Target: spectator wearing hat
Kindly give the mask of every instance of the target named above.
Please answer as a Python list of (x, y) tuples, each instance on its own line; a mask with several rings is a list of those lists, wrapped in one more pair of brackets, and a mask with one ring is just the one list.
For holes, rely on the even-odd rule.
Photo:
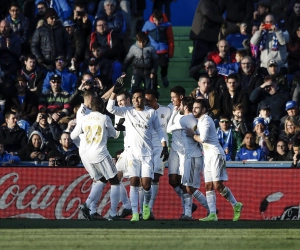
[(8, 96), (7, 100), (5, 104), (5, 113), (11, 110), (13, 106), (17, 106), (21, 109), (19, 111), (20, 113), (20, 118), (32, 124), (34, 121), (38, 112), (37, 108), (38, 104), (37, 99), (37, 95), (29, 90), (28, 87), (28, 82), (27, 78), (23, 75), (18, 75), (15, 80), (15, 87), (16, 91), (14, 92), (9, 96)]
[(100, 56), (101, 58), (105, 58), (111, 60), (117, 60), (121, 62), (123, 61), (126, 55), (126, 51), (122, 40), (120, 39), (118, 34), (107, 29), (107, 23), (105, 19), (97, 18), (95, 21), (95, 31), (91, 33), (91, 34), (88, 39), (88, 48), (86, 51), (86, 58), (90, 57), (92, 52), (92, 47), (94, 43), (98, 43), (100, 46)]
[(76, 74), (75, 74), (68, 69), (67, 64), (65, 57), (61, 56), (60, 56), (55, 59), (55, 70), (48, 72), (44, 80), (42, 91), (43, 94), (47, 94), (51, 89), (50, 79), (55, 75), (60, 77), (61, 83), (61, 89), (69, 94), (71, 94), (75, 91), (77, 78)]
[(63, 22), (63, 25), (65, 28), (70, 37), (72, 44), (72, 60), (76, 62), (77, 65), (84, 60), (84, 55), (86, 43), (86, 40), (84, 40), (84, 36), (82, 36), (82, 31), (80, 28), (76, 28), (75, 23), (70, 20), (67, 20)]
[(259, 26), (261, 22), (265, 19), (266, 15), (270, 14), (271, 12), (271, 7), (272, 5), (270, 1), (268, 0), (264, 0), (259, 2), (258, 2), (257, 6), (258, 6), (257, 10), (253, 12), (253, 16), (254, 24), (257, 24)]
[(279, 134), (279, 121), (275, 121), (272, 119), (270, 106), (268, 104), (264, 103), (263, 102), (260, 106), (259, 111), (259, 116), (255, 118), (254, 119), (254, 120), (258, 118), (263, 118), (267, 129), (268, 129), (270, 135), (271, 135), (276, 139), (278, 138)]
[(48, 69), (53, 69), (54, 63), (56, 58), (60, 56), (64, 56), (68, 62), (72, 57), (72, 44), (69, 36), (67, 32), (63, 26), (58, 20), (58, 16), (56, 12), (53, 8), (47, 8), (45, 15), (45, 21), (42, 26), (36, 29), (33, 35), (31, 45), (31, 52), (35, 55), (37, 59), (39, 64), (44, 65)]
[(24, 63), (19, 73), (24, 76), (25, 76), (28, 82), (28, 89), (34, 93), (38, 95), (41, 93), (44, 80), (44, 79), (46, 75), (45, 73), (40, 67), (37, 63), (37, 61), (36, 57), (32, 54), (27, 54), (29, 55), (24, 56)]
[(61, 80), (61, 76), (54, 74), (50, 79), (50, 83), (51, 89), (48, 93), (42, 94), (39, 98), (39, 104), (38, 109), (40, 110), (43, 108), (48, 110), (51, 115), (52, 119), (56, 122), (58, 122), (61, 118), (66, 116), (70, 113), (71, 109), (71, 107), (69, 103), (69, 98), (70, 96), (68, 92), (62, 90), (61, 85), (62, 81)]
[(264, 118), (260, 117), (258, 117), (254, 119), (253, 124), (253, 131), (255, 132), (256, 136), (256, 142), (261, 148), (264, 152), (267, 157), (271, 156), (274, 149), (275, 148), (276, 138), (269, 132), (268, 127), (264, 120)]
[(255, 133), (251, 131), (247, 131), (245, 135), (243, 141), (241, 149), (237, 152), (236, 156), (235, 161), (265, 161), (266, 157), (264, 152), (255, 141)]
[(283, 116), (280, 120), (280, 128), (281, 130), (284, 129), (284, 124), (287, 117), (294, 117), (299, 123), (300, 121), (300, 115), (298, 103), (292, 100), (286, 103), (285, 109), (287, 113), (287, 115)]
[(268, 61), (267, 66), (268, 75), (274, 76), (277, 82), (279, 88), (287, 90), (289, 90), (288, 82), (286, 74), (287, 74), (287, 68), (283, 67), (282, 69), (277, 63), (276, 60), (271, 59), (271, 60)]
[(25, 130), (21, 129), (17, 124), (17, 120), (14, 112), (8, 110), (5, 114), (5, 118), (6, 124), (2, 126), (0, 126), (0, 141), (7, 151), (7, 152), (11, 153), (15, 153), (27, 144), (27, 138)]
[(97, 59), (99, 63), (100, 69), (102, 75), (107, 76), (107, 80), (111, 83), (108, 84), (114, 85), (117, 79), (121, 76), (122, 72), (122, 65), (120, 61), (116, 60), (109, 59), (102, 56), (101, 49), (101, 45), (96, 42), (92, 44), (92, 50), (91, 48), (92, 56), (92, 57), (87, 59), (82, 63), (81, 70), (83, 72), (87, 72), (90, 59), (92, 58), (96, 58)]
[(254, 89), (249, 98), (251, 102), (257, 104), (258, 106), (258, 111), (259, 109), (261, 104), (264, 103), (270, 106), (272, 119), (275, 121), (280, 121), (280, 119), (284, 114), (285, 105), (288, 100), (290, 100), (290, 96), (288, 92), (286, 90), (280, 89), (277, 85), (276, 79), (272, 76), (267, 76), (264, 78), (264, 82), (261, 86)]
[(284, 66), (286, 62), (287, 54), (287, 50), (286, 46), (289, 40), (288, 34), (277, 28), (276, 25), (274, 16), (272, 14), (268, 14), (264, 19), (264, 23), (259, 26), (259, 30), (255, 32), (250, 41), (254, 46), (258, 46), (261, 53), (260, 55), (261, 67), (265, 68), (265, 72), (267, 67), (267, 63), (271, 60), (275, 60), (280, 67)]

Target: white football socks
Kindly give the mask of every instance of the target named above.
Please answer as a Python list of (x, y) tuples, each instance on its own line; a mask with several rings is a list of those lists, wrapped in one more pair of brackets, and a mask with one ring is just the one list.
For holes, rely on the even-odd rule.
[(225, 186), (225, 187), (221, 193), (220, 193), (224, 198), (230, 202), (233, 207), (237, 204), (237, 202), (230, 189), (229, 188)]
[(180, 186), (176, 186), (178, 187), (174, 188), (174, 190), (179, 197), (180, 197), (182, 205), (182, 210), (183, 212), (181, 213), (185, 214), (185, 207), (184, 202), (182, 188), (181, 190)]
[(138, 208), (139, 192), (139, 187), (131, 186), (130, 187), (130, 200), (132, 208), (132, 213), (138, 213)]
[[(91, 203), (94, 202), (93, 207), (93, 209), (96, 209), (98, 202), (101, 197), (104, 186), (105, 188), (106, 183), (102, 182), (99, 180), (95, 182), (93, 182), (91, 190), (89, 195), (85, 203), (86, 203), (87, 207), (90, 207)], [(91, 214), (93, 214), (92, 212), (91, 210)]]
[(139, 198), (139, 205), (141, 215), (143, 213), (143, 209), (144, 195), (144, 190), (142, 186), (140, 186), (138, 190)]
[(157, 193), (158, 195), (159, 183), (157, 182), (152, 182), (151, 191), (152, 189), (151, 199), (149, 204), (150, 206), (151, 212), (153, 212), (153, 207), (156, 199)]
[(131, 206), (130, 201), (128, 197), (127, 191), (123, 183), (121, 181), (120, 186), (120, 199), (122, 203), (124, 208), (129, 209), (131, 209)]
[(193, 193), (193, 197), (206, 209), (207, 209), (208, 212), (209, 210), (209, 209), (206, 197), (203, 194), (203, 193), (198, 190), (197, 190)]
[(148, 191), (144, 190), (144, 201), (143, 201), (145, 205), (148, 205), (150, 201), (152, 192), (151, 190), (151, 186), (150, 189)]
[(119, 184), (117, 185), (111, 185), (110, 202), (111, 202), (110, 211), (110, 215), (112, 216), (116, 216), (117, 212), (117, 210), (120, 198), (120, 186)]
[(216, 195), (214, 190), (212, 191), (206, 191), (206, 197), (210, 213), (216, 214)]
[(184, 214), (187, 216), (191, 217), (192, 215), (192, 196), (190, 194), (186, 193), (183, 194), (183, 195), (185, 211)]

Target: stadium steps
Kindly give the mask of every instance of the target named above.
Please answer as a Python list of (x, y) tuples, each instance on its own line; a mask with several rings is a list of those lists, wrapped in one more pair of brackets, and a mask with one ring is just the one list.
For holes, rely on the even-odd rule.
[[(174, 53), (174, 57), (170, 60), (169, 67), (168, 79), (170, 84), (168, 88), (165, 88), (162, 84), (160, 77), (160, 68), (158, 74), (158, 80), (159, 88), (158, 90), (160, 94), (159, 103), (167, 106), (170, 102), (170, 88), (178, 85), (183, 86), (186, 90), (186, 94), (189, 95), (192, 90), (197, 86), (197, 84), (194, 79), (190, 78), (188, 75), (188, 70), (190, 63), (193, 47), (192, 41), (189, 38), (190, 27), (173, 27), (175, 49)], [(114, 158), (116, 151), (123, 148), (123, 136), (118, 137), (120, 138), (114, 139), (108, 139), (108, 150)], [(129, 69), (127, 75), (125, 79), (125, 88), (130, 90), (130, 85), (131, 73)]]

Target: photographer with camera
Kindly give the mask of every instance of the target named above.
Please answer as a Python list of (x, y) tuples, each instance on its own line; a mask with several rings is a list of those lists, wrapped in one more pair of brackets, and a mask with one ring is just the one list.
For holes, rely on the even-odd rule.
[(60, 135), (62, 131), (59, 126), (57, 122), (55, 122), (46, 109), (41, 109), (37, 116), (36, 120), (30, 128), (28, 132), (29, 136), (33, 131), (37, 131), (41, 133), (44, 139), (50, 143), (56, 143), (60, 139)]
[(261, 52), (260, 58), (261, 62), (261, 67), (263, 67), (266, 75), (268, 74), (267, 69), (267, 65), (269, 60), (275, 60), (280, 68), (281, 67), (285, 66), (287, 55), (287, 50), (286, 45), (289, 40), (289, 36), (287, 32), (282, 32), (282, 30), (278, 29), (275, 23), (274, 15), (270, 14), (265, 17), (264, 22), (260, 24), (259, 30), (255, 32), (250, 41), (251, 44), (259, 47), (259, 49)]

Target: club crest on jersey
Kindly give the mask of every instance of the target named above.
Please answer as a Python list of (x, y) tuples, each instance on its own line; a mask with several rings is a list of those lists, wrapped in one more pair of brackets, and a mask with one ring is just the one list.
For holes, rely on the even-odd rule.
[(161, 114), (161, 115), (162, 120), (165, 116), (164, 114)]
[(147, 114), (146, 119), (148, 119), (149, 121), (150, 117), (149, 114), (148, 116)]
[(257, 152), (255, 151), (254, 150), (253, 156), (257, 156)]

